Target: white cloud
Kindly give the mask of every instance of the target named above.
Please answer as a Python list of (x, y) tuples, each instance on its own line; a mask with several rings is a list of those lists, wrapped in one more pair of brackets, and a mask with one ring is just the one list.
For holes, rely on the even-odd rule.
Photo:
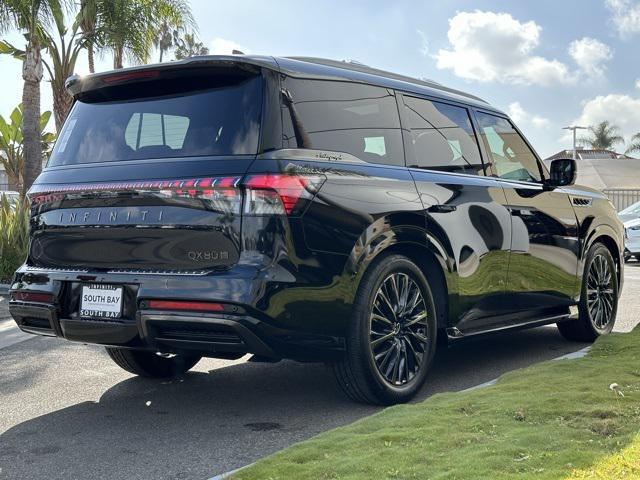
[(230, 40), (217, 37), (212, 40), (211, 44), (210, 53), (213, 55), (231, 55), (233, 50), (241, 51), (246, 54), (250, 53), (249, 49), (231, 40)]
[(488, 82), (492, 81), (542, 85), (563, 84), (572, 83), (574, 79), (566, 65), (557, 60), (534, 55), (533, 51), (539, 46), (541, 27), (532, 21), (522, 23), (506, 13), (483, 12), (478, 10), (473, 12), (460, 12), (449, 20), (448, 38), (450, 43), (450, 49), (440, 49), (435, 56), (438, 69), (452, 69), (457, 76), (467, 79)]
[(640, 79), (637, 79), (635, 83), (635, 87), (638, 89), (640, 89)]
[(451, 69), (458, 77), (483, 82), (495, 82), (545, 86), (561, 84), (574, 84), (580, 77), (597, 78), (603, 76), (606, 62), (612, 58), (612, 51), (610, 47), (598, 40), (587, 37), (574, 41), (570, 44), (569, 53), (579, 69), (571, 68), (560, 60), (546, 58), (535, 54), (536, 48), (540, 46), (541, 27), (533, 21), (521, 22), (507, 13), (486, 12), (477, 10), (473, 12), (460, 12), (449, 20), (448, 38), (450, 46), (446, 49), (440, 49), (435, 56), (438, 69)]
[(581, 70), (590, 77), (601, 77), (604, 73), (606, 67), (604, 63), (611, 59), (613, 55), (611, 48), (607, 45), (594, 38), (585, 37), (571, 42), (569, 49), (569, 53)]
[(596, 97), (584, 103), (582, 112), (579, 118), (575, 120), (574, 125), (593, 126), (602, 121), (607, 120), (619, 127), (626, 140), (636, 133), (640, 132), (640, 98), (635, 98), (629, 95), (617, 94), (610, 94)]
[(523, 108), (519, 102), (513, 102), (508, 107), (507, 112), (513, 121), (517, 124), (530, 124), (535, 127), (540, 129), (549, 127), (551, 123), (549, 119), (537, 115), (533, 115), (523, 109)]
[(423, 31), (419, 29), (415, 30), (420, 37), (421, 41), (421, 47), (419, 50), (422, 55), (427, 56), (429, 53), (429, 43), (427, 37)]
[(622, 36), (629, 36), (635, 34), (640, 33), (640, 1), (636, 0), (605, 0), (606, 5), (613, 15), (611, 19), (618, 32)]

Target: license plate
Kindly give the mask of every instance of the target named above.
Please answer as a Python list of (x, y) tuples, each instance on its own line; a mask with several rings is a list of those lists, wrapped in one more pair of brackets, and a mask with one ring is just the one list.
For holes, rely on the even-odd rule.
[(99, 285), (94, 284), (90, 285), (83, 285), (80, 306), (80, 317), (105, 318), (112, 319), (121, 317), (122, 305), (123, 287), (111, 285)]

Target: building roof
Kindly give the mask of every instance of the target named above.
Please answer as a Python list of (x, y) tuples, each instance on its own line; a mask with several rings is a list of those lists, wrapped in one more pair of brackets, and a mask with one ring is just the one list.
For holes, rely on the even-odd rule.
[[(617, 188), (634, 189), (640, 189), (640, 159), (630, 157), (605, 150), (577, 150), (577, 183), (601, 190)], [(544, 160), (547, 165), (553, 160), (559, 158), (572, 158), (572, 150), (564, 150)]]
[[(620, 154), (612, 150), (598, 149), (587, 149), (578, 147), (576, 150), (576, 156), (578, 160), (597, 159), (635, 159), (634, 157), (630, 157), (624, 154)], [(567, 150), (563, 150), (545, 159), (545, 163), (559, 158), (572, 158), (573, 154), (572, 148)]]

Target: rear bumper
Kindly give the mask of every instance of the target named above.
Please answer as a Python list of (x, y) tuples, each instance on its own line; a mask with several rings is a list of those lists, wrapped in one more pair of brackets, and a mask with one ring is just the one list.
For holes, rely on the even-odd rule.
[[(135, 349), (144, 349), (168, 353), (196, 352), (204, 356), (224, 358), (238, 358), (246, 353), (274, 359), (289, 358), (304, 361), (318, 361), (339, 357), (344, 351), (344, 338), (329, 332), (319, 332), (306, 327), (305, 318), (300, 318), (285, 324), (258, 309), (255, 302), (237, 301), (252, 297), (251, 292), (241, 287), (256, 286), (255, 278), (230, 278), (225, 282), (219, 277), (162, 276), (158, 275), (151, 277), (101, 274), (89, 281), (123, 285), (125, 289), (124, 296), (123, 317), (117, 320), (103, 319), (85, 319), (78, 316), (79, 304), (78, 292), (85, 276), (69, 272), (50, 272), (34, 274), (25, 281), (23, 273), (19, 272), (9, 292), (39, 292), (51, 294), (54, 299), (52, 304), (23, 301), (12, 295), (9, 304), (10, 312), (19, 327), (27, 333), (64, 338), (71, 341)], [(220, 302), (230, 307), (221, 312), (208, 313), (151, 310), (145, 298), (177, 298)], [(225, 283), (225, 289), (216, 288)]]
[(32, 334), (61, 337), (71, 341), (136, 349), (143, 349), (169, 353), (196, 352), (206, 357), (238, 358), (246, 354), (253, 354), (271, 359), (291, 358), (303, 361), (316, 361), (337, 357), (345, 349), (342, 339), (312, 335), (301, 335), (296, 332), (277, 331), (273, 328), (254, 318), (246, 316), (221, 316), (209, 314), (188, 314), (173, 312), (150, 311), (140, 312), (134, 322), (59, 318), (55, 307), (11, 301), (8, 309), (21, 330)]

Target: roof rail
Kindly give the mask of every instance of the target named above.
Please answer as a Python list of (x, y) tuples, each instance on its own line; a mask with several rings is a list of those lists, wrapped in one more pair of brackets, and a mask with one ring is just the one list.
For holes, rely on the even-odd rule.
[(444, 86), (441, 84), (428, 79), (420, 79), (383, 70), (374, 68), (357, 61), (351, 60), (336, 60), (317, 57), (293, 56), (287, 56), (288, 59), (310, 63), (349, 70), (388, 78), (396, 80), (428, 87), (452, 93), (482, 102), (487, 103), (485, 100), (474, 95)]

